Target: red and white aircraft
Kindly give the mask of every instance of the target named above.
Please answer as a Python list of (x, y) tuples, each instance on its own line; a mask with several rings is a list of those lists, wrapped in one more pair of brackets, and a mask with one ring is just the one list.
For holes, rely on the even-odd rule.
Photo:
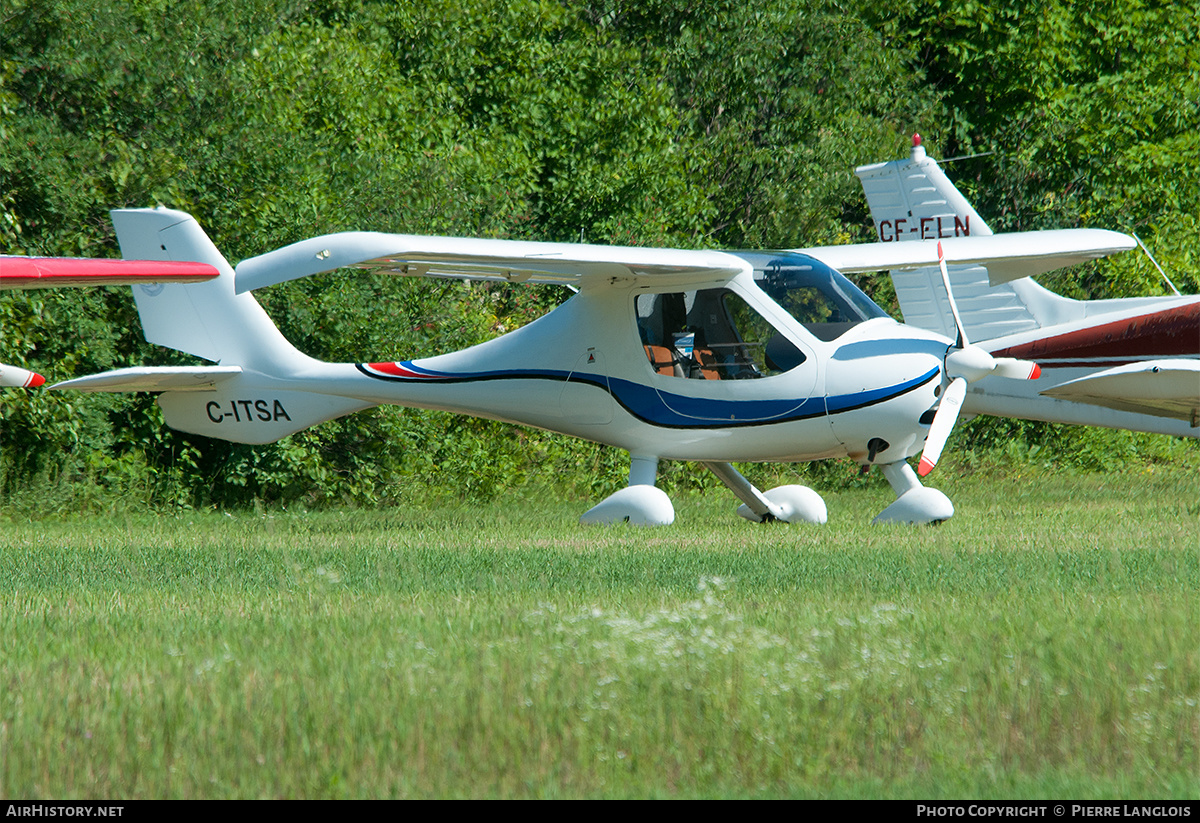
[[(879, 235), (874, 260), (859, 245), (802, 250), (846, 273), (890, 270), (905, 323), (953, 337), (956, 321), (948, 294), (952, 293), (961, 325), (972, 342), (992, 355), (1036, 360), (1045, 371), (1037, 383), (990, 376), (972, 384), (963, 399), (963, 412), (1198, 437), (1200, 422), (1200, 296), (1167, 296), (1084, 301), (1065, 298), (1038, 285), (1029, 276), (1070, 263), (1136, 247), (1134, 238), (1109, 232), (1109, 249), (1099, 244), (1081, 258), (1058, 257), (1053, 267), (1036, 266), (1037, 248), (1074, 235), (1071, 230), (1021, 233), (1026, 252), (1023, 260), (1004, 259), (1000, 254), (1015, 235), (995, 235), (914, 137), (910, 158), (856, 168)], [(938, 243), (945, 247), (950, 291), (945, 288), (938, 265)], [(954, 254), (963, 243), (974, 243), (970, 254)], [(977, 251), (991, 245), (996, 257)]]
[[(116, 259), (48, 258), (0, 255), (0, 290), (112, 285), (117, 286), (159, 282), (184, 283), (196, 283), (215, 278), (218, 270), (205, 264), (190, 262), (145, 261)], [(36, 388), (46, 381), (40, 374), (18, 367), (0, 363), (0, 387)]]

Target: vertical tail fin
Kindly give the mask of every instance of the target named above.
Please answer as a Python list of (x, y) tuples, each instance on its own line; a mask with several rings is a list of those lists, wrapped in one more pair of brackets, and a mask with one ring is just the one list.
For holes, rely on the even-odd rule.
[(939, 167), (936, 161), (928, 157), (918, 135), (914, 135), (910, 158), (859, 167), (854, 171), (860, 179), (866, 195), (879, 241), (886, 242), (950, 238), (948, 237), (991, 235), (992, 231)]
[[(855, 171), (862, 184), (880, 242), (900, 242), (993, 234), (991, 229), (922, 147), (919, 135), (914, 135), (910, 158), (857, 167)], [(992, 287), (986, 266), (954, 265), (947, 269), (964, 328), (970, 339), (979, 342), (1039, 328), (1065, 299), (1045, 290), (1028, 278)], [(891, 272), (897, 298), (906, 323), (954, 337), (956, 333), (937, 266)]]
[(136, 285), (133, 289), (146, 340), (234, 368), (218, 370), (211, 367), (155, 367), (121, 370), (61, 383), (54, 387), (87, 391), (163, 391), (158, 400), (167, 424), (178, 430), (236, 442), (257, 444), (272, 442), (306, 427), (375, 405), (357, 398), (325, 395), (289, 380), (322, 364), (291, 346), (250, 293), (235, 294), (233, 269), (190, 215), (166, 209), (113, 210), (112, 217), (123, 256), (131, 259), (204, 262), (217, 268), (220, 276), (205, 283)]
[(204, 262), (218, 268), (220, 277), (201, 284), (152, 284), (132, 287), (147, 341), (226, 365), (237, 365), (266, 374), (286, 374), (313, 361), (286, 340), (251, 294), (235, 294), (233, 269), (190, 214), (163, 208), (116, 210), (110, 214), (124, 258), (133, 259)]

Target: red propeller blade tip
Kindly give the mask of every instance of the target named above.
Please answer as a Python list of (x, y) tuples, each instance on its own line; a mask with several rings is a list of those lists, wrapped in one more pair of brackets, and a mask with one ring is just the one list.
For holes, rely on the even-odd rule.
[(928, 475), (932, 471), (936, 464), (923, 457), (922, 458), (919, 463), (917, 471), (919, 476), (923, 477)]
[(26, 384), (26, 388), (35, 388), (39, 387), (45, 383), (45, 379), (42, 375), (32, 372)]
[(1039, 364), (1034, 363), (1031, 373), (1028, 379), (1035, 380), (1040, 378), (1041, 374), (1041, 369)]

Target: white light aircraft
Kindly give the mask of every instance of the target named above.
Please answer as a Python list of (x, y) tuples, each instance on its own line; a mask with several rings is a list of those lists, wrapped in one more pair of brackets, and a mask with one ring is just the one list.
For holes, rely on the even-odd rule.
[[(53, 258), (0, 255), (0, 289), (36, 289), (75, 286), (130, 285), (153, 282), (196, 283), (215, 278), (218, 272), (210, 266), (199, 263), (76, 258)], [(44, 377), (27, 369), (0, 363), (0, 387), (37, 388), (45, 383)]]
[[(949, 282), (961, 322), (971, 341), (992, 355), (1035, 359), (1045, 371), (1038, 384), (990, 376), (971, 385), (963, 400), (963, 412), (1198, 437), (1200, 427), (1200, 296), (1166, 296), (1082, 301), (1065, 298), (1040, 286), (1028, 276), (1038, 272), (1004, 259), (982, 258), (947, 267)], [(875, 261), (849, 246), (806, 250), (844, 272), (890, 269), (905, 323), (944, 334), (954, 334), (955, 325), (935, 253), (939, 241), (947, 247), (966, 241), (1004, 245), (1013, 235), (995, 235), (914, 137), (910, 158), (856, 168), (879, 236)], [(1030, 248), (1063, 235), (1058, 231), (1024, 233)], [(1124, 249), (1135, 248), (1135, 238), (1125, 238)]]
[[(112, 220), (125, 258), (207, 262), (221, 272), (211, 283), (133, 288), (146, 340), (209, 360), (215, 365), (127, 368), (58, 383), (56, 389), (157, 392), (167, 425), (182, 431), (242, 443), (268, 443), (313, 425), (383, 403), (442, 410), (548, 429), (616, 447), (631, 453), (630, 484), (583, 514), (582, 522), (668, 524), (675, 518), (672, 503), (654, 484), (660, 459), (698, 461), (712, 471), (744, 502), (738, 513), (750, 521), (825, 522), (826, 505), (815, 491), (795, 484), (760, 492), (731, 465), (735, 462), (786, 462), (848, 457), (867, 467), (878, 465), (898, 497), (876, 521), (939, 522), (953, 515), (953, 505), (943, 493), (923, 486), (906, 459), (920, 454), (926, 463), (935, 463), (957, 416), (962, 386), (996, 373), (1019, 379), (1037, 376), (1034, 362), (991, 356), (958, 333), (947, 336), (896, 323), (841, 274), (810, 256), (789, 252), (698, 251), (349, 232), (313, 238), (230, 265), (190, 215), (167, 209), (114, 210)], [(520, 329), (462, 351), (398, 362), (325, 363), (301, 353), (285, 339), (252, 295), (252, 290), (346, 266), (399, 275), (572, 286), (578, 292), (557, 308)], [(1057, 253), (1093, 255), (1122, 235), (1079, 229)], [(1017, 235), (1000, 257), (1020, 263), (1024, 248)], [(972, 254), (967, 241), (947, 253)]]

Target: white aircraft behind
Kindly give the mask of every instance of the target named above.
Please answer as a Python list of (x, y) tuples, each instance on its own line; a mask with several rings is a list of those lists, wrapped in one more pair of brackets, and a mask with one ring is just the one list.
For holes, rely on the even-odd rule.
[[(1004, 260), (982, 258), (978, 264), (948, 265), (948, 279), (963, 327), (970, 340), (993, 355), (1036, 359), (1045, 376), (1035, 384), (992, 376), (971, 385), (964, 398), (963, 413), (1099, 426), (1193, 437), (1200, 437), (1200, 296), (1170, 296), (1082, 301), (1065, 298), (1038, 285), (1028, 275), (1038, 273)], [(878, 259), (864, 263), (862, 251), (839, 251), (839, 247), (804, 250), (844, 272), (890, 269), (905, 323), (952, 336), (955, 325), (937, 263), (936, 246), (939, 240), (948, 248), (967, 239), (1004, 245), (1014, 235), (995, 235), (915, 138), (910, 158), (856, 168), (878, 232)], [(1061, 231), (1023, 233), (1034, 244), (1063, 236)], [(1112, 250), (1135, 247), (1133, 237)]]

